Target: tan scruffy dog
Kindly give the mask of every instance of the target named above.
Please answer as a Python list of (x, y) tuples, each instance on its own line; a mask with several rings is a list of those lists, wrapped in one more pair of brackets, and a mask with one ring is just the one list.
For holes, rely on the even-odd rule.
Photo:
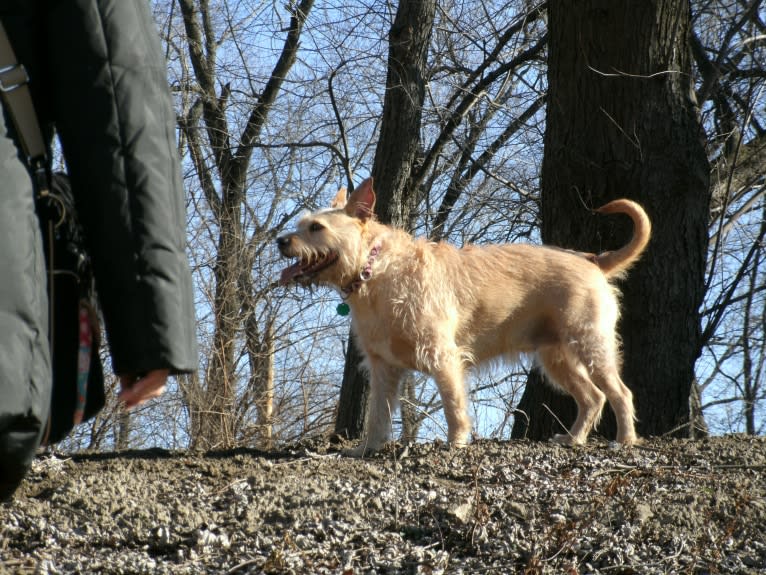
[(434, 377), (443, 402), (451, 445), (466, 445), (471, 429), (464, 378), (466, 368), (497, 358), (513, 358), (522, 353), (534, 353), (549, 379), (574, 397), (578, 407), (578, 415), (568, 435), (557, 435), (555, 440), (564, 444), (582, 444), (599, 419), (605, 402), (609, 401), (618, 422), (617, 442), (635, 444), (633, 395), (620, 379), (620, 350), (615, 328), (619, 313), (617, 291), (608, 281), (622, 273), (637, 260), (649, 241), (651, 224), (642, 207), (626, 199), (611, 202), (596, 211), (603, 214), (625, 213), (633, 219), (634, 233), (630, 243), (617, 251), (594, 255), (550, 247), (519, 244), (457, 247), (414, 238), (405, 232), (379, 223), (374, 216), (375, 195), (371, 179), (367, 179), (346, 199), (346, 190), (340, 190), (331, 207), (302, 217), (296, 232), (277, 238), (281, 254), (299, 261), (282, 272), (281, 282), (329, 285), (337, 289), (352, 311), (352, 327), (365, 357), (371, 384), (367, 437), (351, 454), (358, 455), (380, 449), (390, 436), (392, 411), (397, 407), (399, 382), (406, 370), (418, 370)]

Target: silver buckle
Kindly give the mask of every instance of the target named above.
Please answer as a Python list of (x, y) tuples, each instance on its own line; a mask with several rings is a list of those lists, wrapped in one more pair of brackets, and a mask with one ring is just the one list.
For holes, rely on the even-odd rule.
[(29, 77), (25, 67), (21, 64), (9, 66), (0, 69), (0, 92), (10, 92), (29, 82)]

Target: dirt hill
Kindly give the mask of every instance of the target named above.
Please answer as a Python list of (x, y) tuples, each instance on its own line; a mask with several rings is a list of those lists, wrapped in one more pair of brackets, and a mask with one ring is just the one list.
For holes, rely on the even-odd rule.
[(451, 451), (436, 443), (393, 448), (373, 458), (356, 460), (338, 456), (330, 446), (317, 441), (275, 454), (246, 450), (221, 453), (174, 453), (159, 451), (41, 457), (13, 502), (0, 506), (0, 573), (113, 573), (182, 574), (329, 573), (347, 575), (366, 573), (504, 573), (553, 574), (766, 573), (766, 439), (737, 436), (696, 441), (654, 440), (639, 448), (615, 449), (601, 442), (575, 450), (542, 443), (481, 441), (465, 449)]

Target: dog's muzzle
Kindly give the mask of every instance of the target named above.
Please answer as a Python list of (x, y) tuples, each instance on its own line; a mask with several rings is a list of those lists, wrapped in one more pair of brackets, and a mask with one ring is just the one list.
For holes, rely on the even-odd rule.
[(280, 283), (284, 285), (292, 282), (309, 283), (313, 277), (323, 270), (336, 263), (340, 256), (335, 252), (312, 254), (308, 256), (297, 256), (293, 253), (292, 246), (292, 238), (289, 236), (279, 236), (277, 240), (278, 249), (284, 257), (299, 257), (299, 260), (295, 263), (282, 270), (280, 277)]

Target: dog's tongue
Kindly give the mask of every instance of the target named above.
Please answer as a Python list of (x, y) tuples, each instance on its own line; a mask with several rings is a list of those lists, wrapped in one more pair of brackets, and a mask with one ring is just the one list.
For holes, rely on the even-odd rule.
[(302, 273), (302, 267), (300, 262), (296, 262), (296, 263), (282, 270), (280, 278), (280, 283), (284, 285), (291, 282), (298, 276)]

